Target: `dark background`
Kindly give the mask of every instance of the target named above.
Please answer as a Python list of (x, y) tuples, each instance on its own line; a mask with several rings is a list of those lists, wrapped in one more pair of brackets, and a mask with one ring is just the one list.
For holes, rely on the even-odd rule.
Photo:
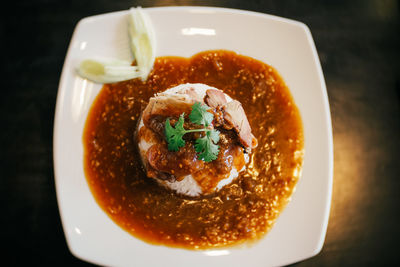
[(55, 190), (52, 157), (53, 124), (57, 90), (64, 59), (73, 31), (78, 21), (86, 16), (127, 9), (132, 6), (198, 5), (227, 7), (262, 12), (301, 21), (308, 25), (312, 33), (325, 75), (332, 116), (334, 143), (334, 180), (331, 212), (324, 248), (318, 255), (295, 265), (300, 266), (360, 266), (395, 265), (398, 261), (399, 247), (400, 161), (398, 155), (400, 149), (399, 72), (399, 2), (391, 0), (379, 1), (225, 1), (221, 0), (205, 1), (108, 1), (104, 0), (80, 1), (20, 1), (3, 2), (0, 33), (2, 81), (0, 103), (0, 172), (1, 238), (3, 261), (16, 265), (84, 266), (88, 264), (73, 257), (68, 250), (60, 221)]

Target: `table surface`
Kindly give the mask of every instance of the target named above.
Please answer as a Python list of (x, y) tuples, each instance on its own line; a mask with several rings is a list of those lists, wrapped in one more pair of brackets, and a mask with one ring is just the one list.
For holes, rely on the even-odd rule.
[[(200, 5), (227, 7), (262, 12), (301, 21), (308, 25), (312, 33), (326, 80), (332, 118), (334, 145), (334, 182), (330, 217), (324, 246), (319, 255), (294, 265), (301, 266), (345, 266), (388, 265), (397, 263), (399, 232), (400, 177), (399, 166), (400, 134), (399, 33), (399, 1), (279, 1), (232, 1), (213, 0), (202, 1)], [(198, 5), (197, 1), (52, 1), (48, 0), (32, 1), (19, 0), (12, 3), (2, 12), (0, 29), (2, 58), (1, 70), (5, 81), (0, 100), (0, 139), (2, 150), (0, 163), (2, 176), (0, 180), (1, 216), (1, 239), (6, 248), (3, 252), (4, 259), (15, 265), (36, 264), (47, 265), (86, 266), (90, 265), (72, 256), (67, 247), (58, 211), (55, 188), (52, 155), (53, 124), (57, 90), (63, 63), (72, 33), (78, 21), (87, 16), (127, 9), (132, 6)]]

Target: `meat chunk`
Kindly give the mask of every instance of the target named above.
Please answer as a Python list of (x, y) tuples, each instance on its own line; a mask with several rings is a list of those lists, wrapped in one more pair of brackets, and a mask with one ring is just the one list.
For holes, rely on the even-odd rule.
[[(227, 102), (225, 95), (222, 91), (218, 90), (210, 89), (206, 91), (206, 95), (204, 101), (208, 106), (214, 109), (214, 113), (216, 120), (216, 126), (221, 126), (224, 128), (229, 130), (233, 128), (237, 133), (240, 141), (243, 146), (247, 148), (248, 151), (256, 146), (256, 140), (251, 132), (251, 128), (244, 110), (240, 102), (235, 100)], [(221, 120), (221, 112), (222, 114), (223, 120)]]
[(225, 105), (227, 102), (225, 95), (222, 91), (213, 89), (208, 89), (204, 98), (204, 101), (209, 107), (214, 108)]
[(214, 117), (214, 122), (213, 120), (214, 127), (222, 127), (226, 129), (228, 129), (226, 126), (223, 116), (223, 112), (222, 108), (227, 102), (225, 95), (222, 91), (213, 89), (208, 89), (204, 98), (204, 103), (211, 107), (211, 112), (213, 113)]
[(233, 127), (238, 134), (239, 139), (242, 145), (251, 150), (251, 148), (255, 147), (255, 139), (251, 132), (251, 128), (245, 113), (244, 109), (239, 101), (234, 100), (223, 106), (225, 123), (227, 124), (228, 128)]
[(155, 97), (150, 98), (149, 103), (143, 112), (142, 116), (144, 125), (150, 128), (153, 128), (151, 124), (152, 124), (151, 120), (155, 117), (179, 117), (183, 113), (188, 114), (191, 110), (191, 106), (196, 102), (191, 98), (186, 95), (180, 94), (168, 95), (160, 94)]

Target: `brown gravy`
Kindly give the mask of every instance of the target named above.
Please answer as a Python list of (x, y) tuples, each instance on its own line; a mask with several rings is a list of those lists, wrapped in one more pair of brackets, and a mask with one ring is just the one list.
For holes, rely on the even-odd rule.
[[(157, 58), (152, 72), (145, 83), (137, 79), (104, 86), (94, 102), (89, 113), (83, 134), (84, 154), (84, 167), (88, 183), (97, 202), (115, 223), (133, 235), (150, 243), (193, 249), (202, 249), (234, 245), (250, 240), (256, 240), (268, 232), (282, 209), (289, 200), (298, 179), (303, 159), (303, 135), (300, 115), (284, 82), (277, 72), (270, 66), (254, 59), (223, 50), (201, 52), (190, 58), (172, 57), (163, 57)], [(154, 94), (183, 83), (203, 83), (220, 89), (242, 103), (255, 136), (258, 140), (258, 146), (252, 153), (246, 170), (231, 184), (216, 193), (203, 197), (186, 197), (178, 195), (160, 186), (145, 175), (133, 136), (141, 112), (145, 107), (149, 98)]]

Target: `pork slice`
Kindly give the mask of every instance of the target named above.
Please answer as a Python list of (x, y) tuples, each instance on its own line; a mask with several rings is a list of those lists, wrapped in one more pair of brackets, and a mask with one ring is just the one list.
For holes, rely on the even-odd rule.
[[(208, 106), (214, 109), (214, 113), (215, 121), (214, 119), (215, 126), (222, 127), (229, 130), (233, 128), (237, 133), (240, 141), (243, 146), (249, 151), (256, 146), (257, 142), (251, 132), (251, 128), (244, 110), (240, 102), (235, 100), (227, 102), (225, 95), (222, 91), (213, 89), (206, 90), (206, 95), (204, 101)], [(223, 121), (220, 115), (223, 114)]]
[(194, 103), (194, 99), (191, 98), (186, 95), (179, 94), (169, 95), (161, 94), (154, 97), (150, 98), (149, 103), (143, 112), (143, 122), (146, 127), (153, 128), (151, 123), (152, 118), (169, 117), (179, 117), (183, 113), (187, 114), (191, 111), (191, 107)]
[(152, 118), (148, 121), (148, 125), (147, 127), (157, 134), (162, 137), (164, 137), (165, 125), (166, 118), (163, 116), (155, 115), (151, 117)]
[(214, 108), (216, 108), (225, 105), (227, 102), (225, 95), (222, 91), (213, 89), (208, 89), (204, 98), (204, 101), (209, 107)]
[(244, 110), (240, 102), (236, 100), (234, 100), (223, 106), (225, 123), (227, 123), (228, 128), (231, 127), (237, 132), (239, 139), (241, 143), (247, 150), (251, 150), (254, 146), (255, 142), (254, 137), (251, 132), (251, 128), (249, 122), (247, 118)]

